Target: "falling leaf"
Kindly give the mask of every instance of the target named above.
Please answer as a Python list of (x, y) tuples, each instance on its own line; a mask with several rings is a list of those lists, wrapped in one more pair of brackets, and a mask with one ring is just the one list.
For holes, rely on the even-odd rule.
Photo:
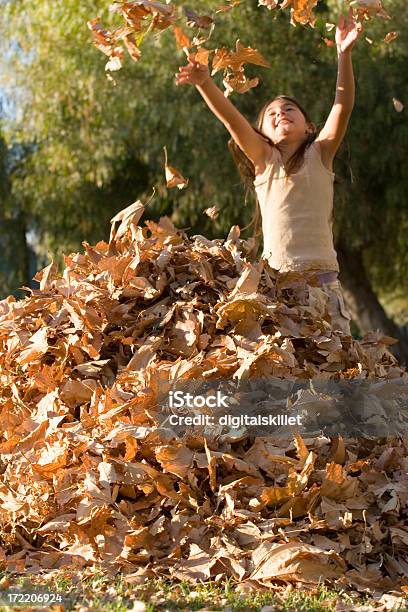
[(201, 28), (208, 29), (214, 24), (214, 20), (210, 16), (204, 15), (205, 16), (200, 16), (191, 9), (186, 7), (182, 7), (186, 16), (188, 26)]
[(263, 57), (257, 50), (250, 47), (245, 48), (241, 44), (239, 40), (236, 40), (236, 52), (231, 52), (224, 48), (217, 49), (214, 56), (212, 64), (212, 75), (216, 74), (219, 70), (224, 69), (224, 74), (223, 81), (225, 88), (224, 96), (228, 97), (231, 92), (235, 91), (239, 93), (244, 93), (250, 89), (257, 86), (260, 80), (256, 77), (249, 80), (246, 76), (243, 67), (245, 63), (250, 63), (267, 67), (269, 65)]
[[(123, 44), (134, 61), (138, 61), (141, 56), (140, 45), (148, 32), (157, 30), (161, 31), (171, 26), (175, 21), (173, 5), (147, 0), (137, 0), (133, 2), (117, 2), (111, 5), (110, 10), (121, 15), (125, 21), (125, 25), (111, 32), (103, 28), (99, 18), (88, 21), (88, 26), (92, 33), (95, 46), (110, 58), (105, 68), (108, 71), (117, 71), (122, 67), (123, 49), (118, 43)], [(150, 22), (145, 21), (150, 18)]]
[(299, 23), (304, 25), (309, 24), (314, 25), (315, 17), (312, 10), (316, 7), (318, 0), (292, 0), (291, 17), (291, 24)]
[(229, 73), (224, 77), (223, 82), (225, 89), (224, 95), (227, 97), (234, 91), (240, 93), (244, 93), (250, 89), (256, 87), (259, 83), (259, 79), (256, 77), (252, 79), (248, 79), (244, 73), (243, 69), (236, 72)]
[(241, 4), (241, 0), (226, 0), (230, 3), (227, 5), (222, 5), (218, 6), (215, 12), (218, 13), (223, 12), (227, 12), (240, 5)]
[(215, 206), (207, 208), (204, 211), (205, 214), (212, 219), (216, 219), (218, 217), (219, 211), (217, 207)]
[(238, 39), (236, 42), (236, 52), (230, 52), (226, 49), (218, 49), (215, 54), (212, 67), (212, 75), (216, 74), (219, 70), (229, 68), (235, 72), (239, 71), (245, 63), (255, 64), (260, 66), (269, 67), (269, 63), (265, 59), (257, 50), (250, 47), (244, 47)]
[(270, 10), (275, 9), (278, 5), (278, 0), (258, 0), (258, 6), (264, 6), (268, 8)]
[(401, 112), (404, 110), (404, 104), (399, 100), (397, 98), (393, 97), (393, 99), (392, 99), (395, 110), (400, 113)]
[(139, 60), (141, 56), (141, 52), (136, 43), (135, 37), (133, 35), (129, 35), (124, 37), (123, 41), (130, 56), (134, 61), (138, 61)]
[(392, 42), (398, 38), (399, 34), (398, 32), (394, 31), (386, 34), (385, 38), (382, 40), (388, 44)]
[(164, 146), (165, 158), (165, 169), (166, 183), (167, 187), (171, 188), (177, 186), (179, 190), (187, 187), (188, 183), (188, 179), (185, 179), (178, 170), (171, 166), (167, 165), (167, 150)]
[(353, 0), (350, 4), (350, 6), (355, 7), (357, 11), (357, 16), (360, 21), (370, 19), (374, 17), (380, 17), (384, 19), (390, 19), (390, 17), (387, 13), (382, 6), (381, 0)]
[(125, 17), (127, 23), (137, 31), (142, 31), (142, 21), (152, 14), (153, 17), (152, 28), (161, 30), (166, 28), (173, 23), (174, 19), (173, 13), (175, 7), (171, 4), (164, 4), (160, 2), (147, 0), (138, 0), (133, 2), (115, 3), (111, 6), (112, 12), (117, 12), (121, 14)]
[(115, 48), (114, 52), (111, 57), (110, 59), (105, 66), (105, 70), (108, 71), (116, 71), (120, 70), (122, 66), (122, 62), (123, 54), (120, 48)]
[(113, 40), (113, 34), (109, 31), (103, 28), (99, 17), (88, 21), (87, 24), (92, 33), (95, 46), (105, 54), (111, 56), (114, 44)]
[(175, 25), (173, 27), (173, 32), (175, 37), (176, 43), (178, 48), (183, 49), (189, 49), (190, 46), (191, 48), (191, 42), (189, 38), (183, 31), (180, 27), (179, 27)]
[(199, 63), (204, 65), (208, 65), (208, 63), (210, 51), (206, 49), (202, 48), (201, 48), (196, 51), (192, 53), (193, 60)]
[(314, 13), (314, 8), (318, 5), (318, 0), (259, 0), (258, 6), (266, 6), (270, 11), (278, 8), (284, 10), (290, 8), (290, 23), (295, 26), (298, 22), (304, 25), (309, 24), (313, 27), (316, 20)]

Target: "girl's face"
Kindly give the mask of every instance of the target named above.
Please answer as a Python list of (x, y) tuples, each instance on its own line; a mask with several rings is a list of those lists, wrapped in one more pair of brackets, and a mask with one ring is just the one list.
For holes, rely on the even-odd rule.
[(294, 142), (298, 141), (302, 142), (310, 131), (310, 127), (303, 114), (295, 104), (287, 100), (278, 99), (271, 102), (265, 111), (261, 129), (272, 141), (275, 145), (282, 141), (289, 142)]

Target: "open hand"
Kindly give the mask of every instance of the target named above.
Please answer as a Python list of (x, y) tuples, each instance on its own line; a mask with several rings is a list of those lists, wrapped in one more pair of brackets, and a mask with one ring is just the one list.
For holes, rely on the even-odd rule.
[(194, 60), (194, 56), (188, 55), (189, 63), (185, 66), (181, 66), (178, 73), (176, 73), (176, 85), (190, 84), (199, 86), (203, 84), (206, 80), (210, 78), (208, 66), (199, 63)]
[(362, 31), (362, 24), (356, 21), (354, 17), (352, 8), (350, 6), (347, 23), (343, 15), (340, 15), (337, 26), (335, 38), (338, 51), (341, 53), (351, 50), (360, 35)]

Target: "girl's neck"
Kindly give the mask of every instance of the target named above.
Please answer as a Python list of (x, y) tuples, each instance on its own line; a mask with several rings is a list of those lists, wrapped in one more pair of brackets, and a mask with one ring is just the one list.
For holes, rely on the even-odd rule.
[(291, 158), (293, 154), (297, 151), (302, 144), (302, 142), (287, 142), (281, 141), (275, 145), (280, 153), (282, 159), (284, 163)]

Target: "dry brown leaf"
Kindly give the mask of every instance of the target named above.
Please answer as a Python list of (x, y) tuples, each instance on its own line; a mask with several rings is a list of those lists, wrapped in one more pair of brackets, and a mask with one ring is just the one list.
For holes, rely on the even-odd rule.
[(255, 87), (260, 83), (258, 78), (249, 79), (244, 75), (243, 70), (240, 71), (227, 76), (223, 79), (223, 83), (225, 88), (224, 96), (227, 97), (234, 91), (241, 94), (245, 93), (250, 89)]
[(257, 50), (250, 47), (245, 47), (241, 44), (239, 38), (236, 42), (236, 50), (231, 52), (223, 48), (217, 50), (214, 56), (212, 67), (212, 75), (216, 74), (219, 70), (229, 68), (233, 71), (239, 71), (246, 63), (254, 64), (265, 67), (269, 67), (269, 64), (263, 56)]
[(216, 219), (218, 217), (219, 211), (217, 207), (215, 206), (204, 209), (204, 212), (208, 217), (212, 219)]
[(402, 112), (404, 109), (404, 105), (401, 101), (394, 97), (393, 98), (393, 105), (396, 111), (398, 112)]
[(241, 0), (225, 0), (230, 3), (226, 5), (222, 5), (218, 6), (215, 12), (217, 13), (222, 12), (227, 12), (240, 5), (241, 4)]
[(392, 42), (398, 38), (399, 34), (399, 33), (394, 31), (392, 32), (387, 33), (384, 39), (384, 43), (385, 42), (388, 44)]
[(278, 578), (282, 580), (318, 583), (320, 580), (340, 578), (347, 566), (340, 555), (333, 551), (326, 551), (308, 544), (292, 542), (282, 544), (265, 542), (253, 552), (253, 562), (256, 567), (249, 578), (264, 584), (268, 584), (270, 580)]
[(100, 17), (87, 21), (87, 27), (91, 30), (93, 37), (93, 41), (96, 47), (100, 50), (106, 55), (110, 57), (112, 53), (114, 45), (114, 38), (112, 33), (104, 28), (103, 27), (100, 21)]
[(381, 0), (354, 0), (349, 4), (356, 8), (357, 14), (359, 20), (366, 20), (375, 17), (380, 17), (384, 19), (391, 19), (387, 12), (383, 8)]
[(138, 61), (139, 60), (141, 56), (141, 52), (136, 43), (135, 37), (131, 34), (125, 37), (124, 36), (123, 41), (130, 56), (134, 61)]
[(258, 0), (258, 6), (265, 6), (270, 10), (271, 10), (277, 7), (279, 2), (279, 0)]
[(317, 4), (318, 0), (292, 0), (291, 7), (291, 23), (293, 24), (300, 23), (304, 25), (309, 24), (314, 25), (315, 17), (313, 11)]
[(195, 27), (207, 29), (211, 27), (214, 23), (214, 21), (209, 15), (200, 16), (191, 9), (183, 6), (184, 15), (185, 13), (187, 20), (187, 24), (191, 27)]
[(165, 169), (166, 183), (167, 187), (171, 188), (177, 186), (179, 190), (187, 187), (188, 183), (188, 179), (185, 179), (179, 171), (167, 163), (167, 150), (164, 146), (165, 158)]
[(210, 51), (206, 49), (202, 48), (201, 48), (196, 51), (192, 53), (194, 60), (195, 61), (199, 63), (204, 65), (208, 65), (208, 63)]
[[(174, 24), (174, 5), (147, 0), (137, 0), (130, 2), (116, 2), (111, 5), (110, 10), (119, 14), (125, 19), (125, 25), (112, 32), (103, 28), (99, 18), (89, 20), (87, 24), (92, 33), (95, 46), (108, 56), (109, 60), (105, 67), (105, 71), (116, 71), (121, 68), (124, 55), (123, 46), (118, 46), (118, 42), (123, 43), (133, 61), (138, 61), (141, 56), (139, 45), (145, 35), (152, 30), (163, 30)], [(116, 84), (111, 75), (106, 76)], [(146, 18), (151, 18), (150, 23), (146, 22)]]

